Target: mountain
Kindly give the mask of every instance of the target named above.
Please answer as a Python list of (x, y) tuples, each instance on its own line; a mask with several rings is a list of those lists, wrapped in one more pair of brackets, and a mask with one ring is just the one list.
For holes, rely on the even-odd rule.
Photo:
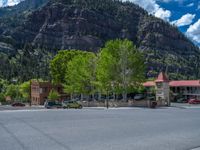
[[(16, 17), (20, 16), (27, 14), (29, 13), (27, 12), (33, 11), (41, 7), (46, 4), (49, 0), (17, 0), (16, 1), (17, 4), (17, 1), (20, 2), (20, 3), (12, 7), (8, 7), (0, 8), (0, 17), (5, 17), (5, 16), (9, 17), (8, 16), (12, 18), (18, 16)], [(3, 2), (5, 0), (1, 1)]]
[(22, 1), (24, 0), (0, 0), (0, 7), (3, 7), (12, 6), (16, 5)]
[[(96, 52), (109, 40), (119, 38), (126, 38), (134, 42), (134, 43), (139, 49), (145, 53), (146, 57), (146, 63), (148, 64), (147, 73), (147, 77), (155, 77), (160, 70), (166, 70), (172, 79), (200, 78), (200, 50), (175, 27), (164, 21), (148, 14), (145, 10), (134, 4), (129, 2), (122, 2), (118, 0), (75, 0), (51, 0), (48, 2), (44, 1), (37, 5), (37, 7), (27, 9), (22, 2), (18, 5), (11, 7), (9, 11), (5, 9), (0, 9), (0, 11), (4, 12), (0, 19), (0, 50), (3, 60), (0, 59), (0, 63), (2, 61), (6, 62), (5, 55), (10, 59), (6, 66), (0, 66), (0, 71), (2, 67), (11, 67), (12, 71), (8, 73), (3, 71), (0, 73), (3, 77), (10, 78), (23, 75), (23, 79), (31, 78), (37, 76), (46, 77), (48, 70), (47, 63), (59, 49), (78, 49)], [(27, 66), (30, 64), (40, 68), (35, 68), (34, 71), (30, 71), (24, 72), (24, 70), (29, 70), (25, 67), (33, 68), (34, 67)], [(23, 2), (32, 7), (32, 2), (39, 2), (36, 0), (27, 0)], [(12, 57), (13, 61), (11, 63), (10, 61)], [(17, 69), (19, 66), (22, 70)], [(19, 13), (11, 13), (17, 11)]]

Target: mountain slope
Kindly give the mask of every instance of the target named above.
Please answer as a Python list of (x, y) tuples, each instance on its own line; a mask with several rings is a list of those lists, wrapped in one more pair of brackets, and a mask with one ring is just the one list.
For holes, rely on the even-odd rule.
[(14, 16), (11, 13), (8, 17), (5, 12), (3, 23), (0, 26), (0, 51), (7, 53), (12, 53), (14, 57), (18, 53), (18, 49), (22, 49), (26, 52), (26, 46), (30, 44), (33, 49), (41, 49), (48, 52), (63, 49), (78, 49), (97, 52), (109, 39), (123, 38), (127, 38), (134, 42), (146, 55), (148, 66), (147, 77), (154, 77), (161, 70), (168, 70), (172, 78), (196, 78), (200, 76), (199, 71), (199, 58), (200, 54), (199, 49), (176, 28), (160, 19), (148, 15), (148, 13), (139, 7), (129, 2), (124, 2), (108, 0), (84, 0), (86, 1), (78, 0), (52, 0), (41, 8), (30, 11), (24, 11), (20, 13), (20, 20), (15, 20), (18, 17), (14, 17), (14, 21), (10, 18)]
[[(4, 17), (7, 16), (12, 17), (25, 12), (35, 10), (37, 9), (48, 2), (50, 0), (17, 0), (15, 1), (19, 1), (15, 3), (18, 5), (16, 5), (12, 7), (10, 7), (0, 8), (0, 17)], [(17, 4), (19, 2), (21, 3)]]

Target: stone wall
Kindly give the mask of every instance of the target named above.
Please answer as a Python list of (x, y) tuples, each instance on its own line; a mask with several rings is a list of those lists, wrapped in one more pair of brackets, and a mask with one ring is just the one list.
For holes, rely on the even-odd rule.
[[(120, 101), (109, 101), (108, 103), (110, 108), (111, 107), (150, 107), (150, 102), (146, 100), (137, 101), (133, 100), (129, 100), (128, 102)], [(80, 103), (84, 106), (82, 107), (106, 107), (106, 100), (105, 102), (103, 101), (84, 101)]]
[[(113, 101), (109, 101), (109, 107), (145, 107), (150, 108), (151, 106), (151, 102), (153, 101), (147, 100), (139, 100), (141, 101), (129, 100), (128, 102), (120, 101), (115, 101), (111, 100)], [(106, 107), (106, 100), (105, 102), (103, 101), (82, 101), (84, 102), (79, 102), (81, 103), (83, 107)], [(158, 107), (167, 106), (163, 103), (158, 101), (157, 104)]]

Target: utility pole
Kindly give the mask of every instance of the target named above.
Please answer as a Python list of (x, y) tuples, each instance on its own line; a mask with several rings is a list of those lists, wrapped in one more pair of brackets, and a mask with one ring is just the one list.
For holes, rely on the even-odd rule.
[(108, 103), (109, 96), (107, 91), (106, 102), (106, 108), (109, 109), (109, 101)]

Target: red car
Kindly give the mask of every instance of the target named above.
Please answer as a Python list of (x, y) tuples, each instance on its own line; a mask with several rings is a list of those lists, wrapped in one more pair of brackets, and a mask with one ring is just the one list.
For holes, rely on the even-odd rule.
[(14, 107), (25, 107), (25, 104), (18, 102), (14, 103), (11, 105)]
[(200, 100), (195, 99), (191, 99), (187, 102), (190, 104), (200, 104)]

